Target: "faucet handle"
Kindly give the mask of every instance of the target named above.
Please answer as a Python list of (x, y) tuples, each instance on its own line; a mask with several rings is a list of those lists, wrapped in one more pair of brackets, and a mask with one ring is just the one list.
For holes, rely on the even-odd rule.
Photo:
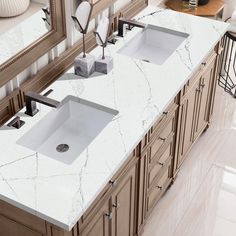
[(16, 117), (12, 120), (12, 121), (7, 124), (8, 127), (13, 127), (19, 129), (25, 124), (25, 122), (19, 119), (21, 118), (18, 116)]
[(47, 96), (46, 97), (52, 93), (53, 91), (53, 89), (49, 89), (46, 93), (43, 94), (43, 96)]

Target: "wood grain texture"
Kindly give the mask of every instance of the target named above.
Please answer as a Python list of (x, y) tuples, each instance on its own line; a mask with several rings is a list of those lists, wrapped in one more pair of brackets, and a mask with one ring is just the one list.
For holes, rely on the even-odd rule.
[(173, 10), (181, 12), (195, 15), (199, 16), (210, 17), (214, 17), (220, 13), (223, 10), (224, 6), (224, 2), (221, 0), (210, 0), (208, 4), (202, 6), (198, 6), (197, 9), (193, 10), (189, 9), (183, 7), (182, 2), (182, 0), (169, 0), (165, 3), (167, 7)]
[(46, 53), (57, 45), (66, 38), (65, 16), (65, 11), (64, 0), (51, 0), (52, 22), (52, 30), (37, 40), (31, 45), (30, 45), (23, 50), (14, 57), (10, 59), (4, 63), (0, 65), (0, 87), (1, 87), (11, 80), (21, 72)]

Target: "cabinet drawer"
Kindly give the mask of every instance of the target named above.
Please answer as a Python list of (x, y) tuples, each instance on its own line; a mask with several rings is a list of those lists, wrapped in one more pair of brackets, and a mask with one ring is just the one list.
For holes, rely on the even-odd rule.
[(30, 236), (43, 236), (43, 234), (32, 230), (27, 227), (9, 219), (1, 215), (0, 216), (0, 236), (15, 236), (19, 235)]
[(174, 135), (175, 127), (175, 116), (172, 116), (170, 120), (169, 120), (165, 126), (164, 130), (159, 134), (153, 142), (150, 147), (150, 154), (149, 163), (151, 163), (153, 159), (159, 150), (167, 143), (170, 138), (170, 137)]
[(149, 192), (147, 196), (147, 201), (146, 210), (147, 215), (150, 212), (161, 197), (166, 190), (170, 184), (172, 180), (172, 159), (171, 159), (166, 167), (165, 171), (164, 171), (162, 176), (157, 180), (155, 184)]
[(157, 131), (161, 129), (162, 129), (163, 125), (168, 121), (175, 111), (177, 109), (178, 105), (173, 101), (163, 113), (158, 121), (154, 124), (150, 130), (149, 137), (150, 141)]
[(149, 146), (160, 132), (162, 132), (163, 128), (166, 127), (166, 124), (176, 112), (178, 107), (178, 96), (176, 96), (176, 97), (167, 108), (160, 117), (157, 122), (153, 125), (145, 136), (141, 141), (141, 152), (145, 152), (148, 148)]
[(150, 188), (155, 180), (159, 176), (163, 173), (163, 170), (165, 170), (167, 165), (168, 165), (170, 161), (173, 157), (172, 152), (172, 147), (173, 143), (171, 141), (167, 146), (164, 152), (158, 157), (156, 159), (150, 169), (148, 175), (148, 188)]

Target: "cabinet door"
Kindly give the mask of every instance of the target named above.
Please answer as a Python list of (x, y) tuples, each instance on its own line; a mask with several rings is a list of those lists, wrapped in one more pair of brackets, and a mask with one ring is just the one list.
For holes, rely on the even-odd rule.
[(211, 96), (211, 90), (212, 88), (211, 83), (214, 83), (215, 71), (215, 60), (213, 60), (207, 67), (205, 71), (202, 75), (199, 86), (199, 99), (197, 115), (195, 126), (194, 138), (196, 139), (203, 131), (207, 126), (208, 125), (210, 108)]
[(198, 98), (199, 80), (195, 80), (197, 81), (193, 86), (192, 88), (182, 102), (180, 108), (180, 123), (179, 127), (180, 127), (178, 154), (177, 169), (181, 165), (187, 153), (193, 142), (193, 131), (195, 118), (196, 114)]
[(103, 205), (101, 208), (93, 218), (91, 221), (85, 228), (80, 235), (83, 236), (111, 236), (111, 222), (112, 218), (111, 205), (111, 199), (110, 199), (106, 201), (105, 200)]
[(135, 213), (134, 215), (135, 205), (135, 200), (136, 192), (135, 194), (136, 186), (136, 163), (124, 176), (120, 183), (118, 183), (117, 187), (112, 196), (113, 215), (112, 224), (112, 236), (133, 236), (134, 234), (134, 221)]

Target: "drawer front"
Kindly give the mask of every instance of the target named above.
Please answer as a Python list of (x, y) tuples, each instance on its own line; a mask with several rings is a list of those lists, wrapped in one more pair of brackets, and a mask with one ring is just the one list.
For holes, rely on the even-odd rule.
[(173, 157), (173, 150), (172, 152), (173, 146), (173, 142), (170, 142), (165, 149), (165, 150), (161, 155), (156, 157), (154, 162), (152, 166), (150, 166), (150, 169), (148, 175), (148, 188), (150, 188), (153, 184), (153, 182), (159, 177), (157, 176), (161, 176), (161, 175), (166, 168), (166, 167), (169, 163), (169, 162)]
[(171, 159), (168, 164), (168, 165), (163, 173), (163, 175), (158, 179), (153, 187), (152, 187), (147, 195), (146, 214), (147, 215), (154, 207), (169, 186), (172, 180), (172, 162), (173, 160)]
[(175, 116), (172, 116), (170, 120), (169, 120), (165, 126), (164, 130), (159, 134), (153, 142), (150, 147), (150, 158), (149, 162), (150, 164), (157, 153), (168, 141), (171, 135), (172, 136), (173, 136), (175, 131)]
[(0, 236), (15, 236), (19, 235), (30, 236), (43, 236), (43, 234), (32, 230), (27, 227), (9, 219), (1, 215), (0, 216)]
[[(163, 113), (156, 123), (154, 124), (142, 140), (141, 143), (141, 152), (147, 151), (146, 150), (157, 134), (158, 133), (162, 130), (163, 130), (163, 126), (164, 128), (166, 124), (164, 123), (169, 122), (167, 121), (171, 119), (170, 118), (177, 109), (178, 108), (177, 101), (172, 101), (171, 103)], [(177, 98), (174, 99), (177, 100)]]
[(152, 138), (158, 130), (162, 129), (163, 125), (167, 122), (176, 110), (178, 106), (174, 101), (173, 101), (163, 113), (158, 121), (154, 124), (150, 130), (149, 139), (151, 140)]

